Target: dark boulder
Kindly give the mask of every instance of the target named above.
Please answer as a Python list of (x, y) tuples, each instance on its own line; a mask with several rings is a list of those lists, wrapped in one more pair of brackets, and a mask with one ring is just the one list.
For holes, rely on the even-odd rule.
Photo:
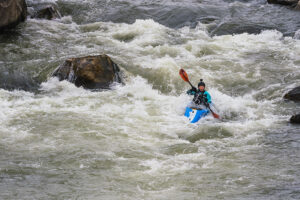
[(300, 114), (295, 114), (297, 115), (293, 115), (290, 119), (290, 122), (293, 123), (300, 124)]
[(289, 6), (296, 9), (297, 10), (299, 10), (300, 2), (299, 0), (266, 0), (269, 2), (267, 3), (273, 4), (277, 4)]
[(267, 3), (274, 4), (279, 4), (283, 5), (296, 6), (298, 2), (298, 0), (266, 0), (269, 2)]
[(285, 99), (296, 101), (300, 101), (300, 86), (298, 87), (297, 87), (293, 89), (286, 94), (284, 96)]
[(67, 60), (55, 70), (52, 76), (58, 77), (60, 81), (65, 80), (69, 80), (67, 81), (74, 83), (78, 87), (82, 86), (88, 89), (108, 89), (111, 83), (115, 82), (122, 83), (120, 69), (117, 64), (114, 63), (109, 56), (105, 55), (98, 55), (96, 56), (89, 56), (77, 58), (71, 58)]
[(55, 5), (45, 4), (47, 5), (40, 4), (42, 5), (37, 6), (34, 8), (34, 12), (31, 14), (31, 18), (47, 19), (50, 20), (58, 18), (61, 18), (61, 14), (60, 13)]
[(27, 16), (27, 6), (25, 0), (0, 0), (0, 31), (1, 31), (7, 28), (11, 28), (15, 26), (21, 22), (25, 21), (25, 20)]

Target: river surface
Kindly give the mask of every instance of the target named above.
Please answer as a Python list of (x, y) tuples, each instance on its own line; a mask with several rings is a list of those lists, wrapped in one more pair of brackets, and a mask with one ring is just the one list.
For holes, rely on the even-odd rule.
[[(242, 1), (226, 0), (147, 1), (121, 0), (102, 1), (94, 0), (60, 0), (51, 2), (56, 4), (63, 17), (53, 21), (29, 19), (15, 30), (0, 36), (0, 199), (179, 199), (248, 199), (300, 199), (300, 126), (288, 124), (289, 117), (299, 111), (299, 103), (284, 101), (282, 97), (288, 90), (300, 85), (300, 13), (279, 5), (270, 5), (262, 0), (246, 0)], [(53, 70), (67, 58), (99, 54), (107, 54), (118, 64), (123, 72), (125, 85), (112, 84), (112, 90), (91, 91), (76, 87), (71, 83), (50, 77)], [(196, 124), (189, 124), (184, 115), (185, 107), (192, 98), (185, 93), (190, 87), (178, 75), (179, 68), (184, 68), (195, 86), (202, 77), (222, 120), (216, 120), (211, 115)], [(32, 1), (28, 5), (46, 1)]]

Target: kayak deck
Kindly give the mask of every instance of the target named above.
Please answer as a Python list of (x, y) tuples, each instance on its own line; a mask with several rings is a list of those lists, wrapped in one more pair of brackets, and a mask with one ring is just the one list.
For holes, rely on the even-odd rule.
[(199, 109), (188, 107), (186, 107), (185, 116), (189, 119), (190, 123), (194, 123), (198, 122), (201, 118), (206, 116), (209, 112), (209, 110), (203, 109)]

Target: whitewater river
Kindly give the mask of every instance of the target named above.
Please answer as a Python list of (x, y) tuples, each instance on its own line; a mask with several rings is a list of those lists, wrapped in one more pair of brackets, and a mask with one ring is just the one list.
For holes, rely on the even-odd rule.
[[(60, 0), (55, 2), (64, 17), (53, 21), (29, 19), (15, 30), (0, 36), (0, 199), (158, 199), (188, 199), (300, 199), (300, 126), (288, 124), (291, 114), (299, 113), (299, 103), (284, 101), (282, 97), (289, 90), (300, 85), (300, 12), (276, 5), (269, 5), (263, 0), (234, 1), (226, 0), (147, 1), (121, 0), (101, 1)], [(53, 70), (67, 58), (99, 54), (107, 54), (118, 64), (123, 72), (125, 85), (113, 84), (111, 90), (97, 92), (76, 88), (73, 84), (50, 77)], [(210, 116), (195, 124), (189, 124), (184, 115), (185, 107), (192, 98), (185, 93), (190, 87), (178, 75), (179, 68), (184, 68), (195, 86), (202, 77), (223, 120), (217, 120)], [(31, 0), (28, 4), (43, 2)]]

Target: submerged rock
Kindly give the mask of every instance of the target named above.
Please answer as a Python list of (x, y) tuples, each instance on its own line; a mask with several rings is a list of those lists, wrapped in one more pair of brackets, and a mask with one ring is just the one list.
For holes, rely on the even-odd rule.
[(108, 89), (111, 83), (115, 82), (122, 83), (120, 72), (120, 69), (117, 64), (114, 63), (109, 56), (105, 55), (99, 55), (95, 56), (89, 56), (77, 58), (71, 58), (67, 60), (54, 71), (52, 76), (58, 77), (60, 81), (65, 80), (69, 80), (67, 81), (74, 83), (78, 87), (82, 86), (89, 89)]
[(290, 122), (293, 123), (295, 123), (300, 124), (300, 114), (295, 114), (297, 115), (293, 115), (290, 119)]
[(27, 6), (25, 0), (0, 0), (0, 31), (5, 29), (7, 28), (11, 28), (15, 26), (21, 22), (25, 21), (25, 20), (27, 16)]
[(0, 88), (7, 90), (19, 90), (32, 91), (36, 91), (39, 87), (39, 83), (36, 79), (32, 77), (32, 75), (25, 72), (20, 71), (16, 71), (12, 70), (4, 71), (0, 70)]
[(48, 4), (46, 5), (41, 5), (34, 9), (36, 10), (31, 14), (31, 18), (47, 19), (50, 20), (58, 18), (61, 18), (61, 15), (57, 8), (53, 5)]
[(300, 101), (300, 86), (298, 87), (297, 87), (293, 89), (286, 94), (284, 96), (285, 99), (287, 99), (295, 101)]

